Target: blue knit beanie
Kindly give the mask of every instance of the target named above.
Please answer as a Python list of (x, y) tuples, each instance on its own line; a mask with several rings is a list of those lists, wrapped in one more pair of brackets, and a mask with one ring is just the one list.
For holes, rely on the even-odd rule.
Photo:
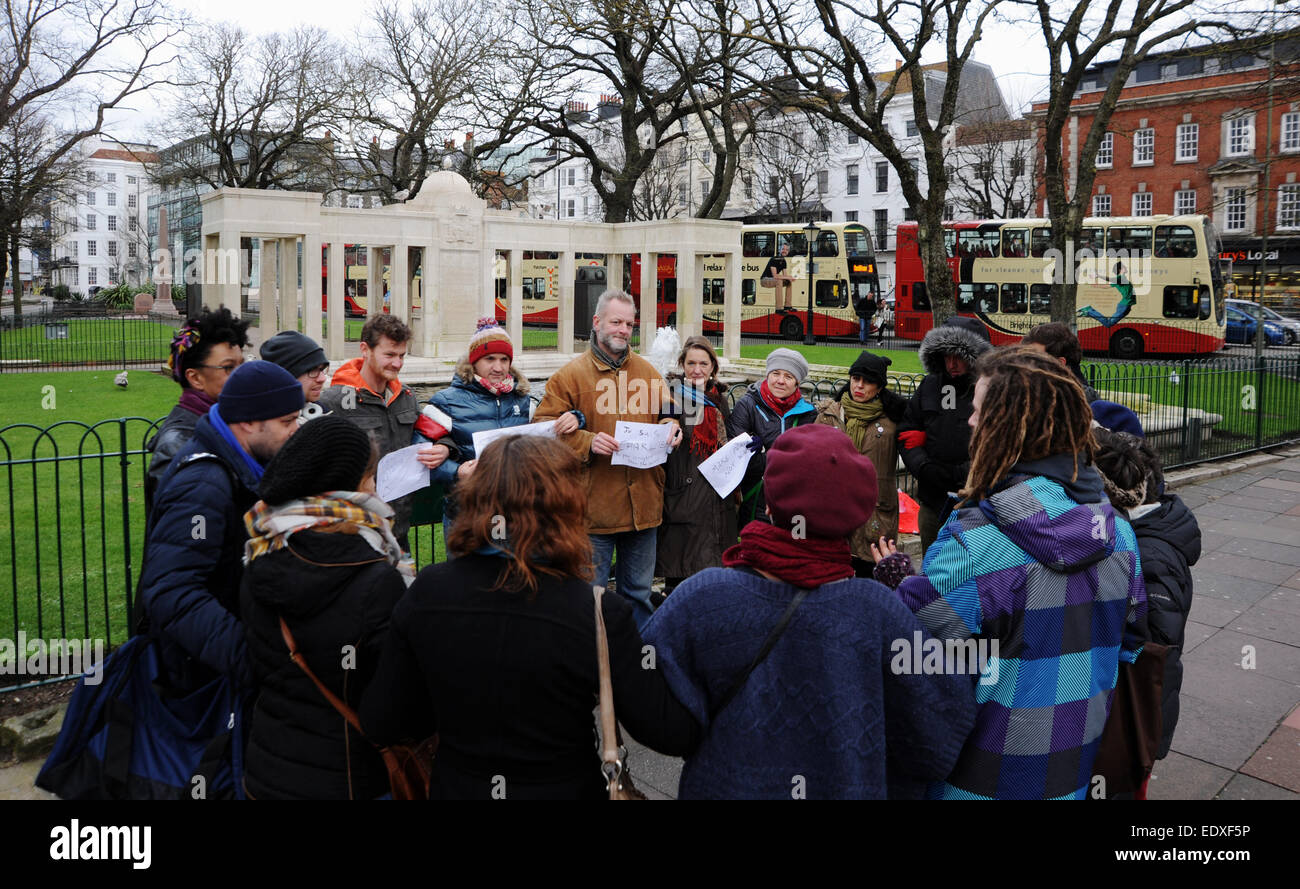
[(1121, 404), (1105, 400), (1098, 400), (1091, 403), (1093, 415), (1098, 424), (1111, 431), (1128, 433), (1140, 438), (1145, 438), (1144, 430), (1138, 417), (1133, 411)]
[(228, 424), (272, 419), (299, 412), (304, 404), (303, 388), (297, 379), (282, 367), (268, 360), (260, 360), (245, 363), (236, 369), (225, 383), (218, 400), (221, 418)]

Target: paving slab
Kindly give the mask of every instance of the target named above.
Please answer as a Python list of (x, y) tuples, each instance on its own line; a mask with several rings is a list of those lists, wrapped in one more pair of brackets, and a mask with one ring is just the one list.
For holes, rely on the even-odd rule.
[[(1226, 692), (1212, 688), (1201, 688), (1201, 692), (1213, 697), (1208, 701), (1189, 693), (1187, 676), (1180, 696), (1180, 715), (1171, 750), (1234, 771), (1240, 768), (1264, 742), (1276, 727), (1278, 714), (1286, 705), (1282, 699), (1259, 701), (1263, 696), (1256, 692), (1252, 704), (1244, 705), (1225, 702)], [(1284, 685), (1274, 680), (1262, 679), (1263, 682)]]
[(665, 756), (650, 750), (632, 739), (624, 727), (623, 735), (628, 751), (628, 760), (632, 776), (638, 788), (649, 794), (651, 788), (658, 792), (661, 798), (675, 798), (683, 762), (681, 758)]
[(1198, 573), (1204, 572), (1238, 578), (1250, 578), (1253, 582), (1266, 583), (1271, 587), (1284, 582), (1294, 574), (1295, 563), (1289, 564), (1275, 563), (1248, 556), (1235, 555), (1221, 551), (1211, 553), (1202, 557), (1193, 570)]
[[(1300, 529), (1295, 529), (1278, 524), (1279, 519), (1275, 518), (1267, 524), (1233, 521), (1210, 521), (1198, 518), (1198, 524), (1202, 524), (1202, 533), (1225, 533), (1235, 537), (1274, 542), (1287, 545), (1300, 546)], [(1211, 530), (1207, 530), (1206, 524), (1210, 525)]]
[(1248, 606), (1246, 603), (1236, 604), (1230, 601), (1203, 594), (1200, 588), (1194, 583), (1194, 592), (1190, 614), (1189, 627), (1192, 622), (1216, 628), (1221, 628), (1239, 617)]
[(1242, 768), (1241, 772), (1282, 787), (1300, 793), (1300, 729), (1281, 725)]
[[(1216, 552), (1231, 555), (1239, 555), (1284, 566), (1288, 569), (1300, 564), (1300, 533), (1296, 533), (1292, 543), (1267, 541), (1248, 537), (1236, 537), (1217, 548)], [(1288, 572), (1280, 577), (1279, 582), (1289, 576)]]
[(1235, 534), (1214, 530), (1201, 529), (1201, 541), (1202, 557), (1214, 551), (1220, 551), (1228, 544), (1239, 539)]
[(1286, 491), (1296, 494), (1298, 499), (1300, 499), (1300, 481), (1290, 481), (1285, 479), (1274, 477), (1266, 478), (1254, 483), (1251, 487), (1260, 488), (1268, 488), (1277, 490)]
[(1183, 650), (1184, 654), (1192, 651), (1219, 631), (1220, 627), (1199, 623), (1190, 619), (1186, 625)]
[(1192, 568), (1194, 595), (1193, 609), (1196, 608), (1195, 600), (1200, 597), (1213, 598), (1232, 603), (1234, 607), (1239, 607), (1243, 610), (1277, 589), (1277, 582), (1268, 582), (1245, 579), (1242, 575), (1217, 573), (1205, 567), (1206, 556)]
[[(1290, 614), (1300, 615), (1300, 590), (1283, 585), (1276, 588), (1273, 592), (1259, 600), (1254, 607), (1261, 607)], [(1300, 635), (1287, 641), (1296, 644), (1300, 644)]]
[[(1233, 628), (1235, 624), (1219, 631), (1211, 638), (1183, 657), (1185, 672), (1184, 688), (1188, 688), (1191, 672), (1195, 667), (1198, 677), (1210, 671), (1222, 671), (1222, 676), (1231, 680), (1244, 692), (1249, 691), (1248, 674), (1256, 673), (1262, 676), (1292, 684), (1296, 693), (1296, 701), (1300, 701), (1300, 647), (1250, 635)], [(1289, 706), (1276, 712), (1276, 722), (1290, 710)], [(1249, 654), (1243, 650), (1249, 646), (1253, 651), (1253, 667), (1249, 666)], [(1245, 623), (1245, 615), (1236, 624)]]
[(1239, 774), (1232, 778), (1217, 798), (1221, 800), (1300, 800), (1300, 794), (1244, 774)]
[(1269, 640), (1292, 647), (1300, 643), (1300, 609), (1294, 612), (1279, 610), (1267, 607), (1272, 597), (1268, 597), (1253, 606), (1227, 625), (1232, 631)]
[(1167, 757), (1155, 763), (1148, 786), (1148, 800), (1213, 800), (1235, 774), (1231, 771), (1213, 764), (1189, 757), (1171, 750)]
[[(1195, 512), (1199, 522), (1205, 523), (1201, 517), (1206, 516), (1229, 520), (1250, 522), (1262, 524), (1267, 523), (1280, 514), (1281, 511), (1264, 510), (1223, 503), (1223, 498), (1196, 508)], [(1296, 513), (1293, 517), (1300, 517), (1300, 513)]]
[(0, 769), (0, 800), (58, 800), (56, 796), (36, 787), (34, 781), (43, 763), (43, 759), (20, 761)]
[(1286, 587), (1300, 590), (1300, 571), (1286, 580), (1282, 585)]

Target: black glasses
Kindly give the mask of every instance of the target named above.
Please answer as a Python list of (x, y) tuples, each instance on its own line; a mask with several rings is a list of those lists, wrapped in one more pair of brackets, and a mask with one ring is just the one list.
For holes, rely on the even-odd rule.
[(310, 378), (317, 378), (325, 376), (328, 372), (329, 368), (329, 364), (327, 363), (306, 371), (304, 375)]

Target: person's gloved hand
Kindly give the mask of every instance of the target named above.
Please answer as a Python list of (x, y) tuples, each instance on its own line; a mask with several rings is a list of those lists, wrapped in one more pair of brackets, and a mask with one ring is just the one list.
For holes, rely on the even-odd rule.
[(913, 448), (923, 446), (926, 441), (926, 433), (922, 430), (909, 430), (898, 433), (898, 438), (905, 450), (909, 450)]
[(751, 433), (750, 440), (746, 447), (752, 454), (757, 454), (763, 451), (763, 443), (761, 438), (755, 434)]

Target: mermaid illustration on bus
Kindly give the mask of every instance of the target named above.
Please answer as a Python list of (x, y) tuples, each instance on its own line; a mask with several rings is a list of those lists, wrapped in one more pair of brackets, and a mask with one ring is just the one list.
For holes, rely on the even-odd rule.
[(1115, 277), (1111, 279), (1101, 275), (1102, 280), (1106, 280), (1112, 287), (1116, 288), (1120, 295), (1120, 300), (1113, 314), (1109, 316), (1105, 316), (1089, 305), (1080, 308), (1077, 312), (1077, 317), (1088, 317), (1094, 319), (1106, 328), (1112, 327), (1128, 315), (1136, 302), (1132, 283), (1126, 274), (1126, 270), (1122, 262), (1117, 262), (1114, 271)]

